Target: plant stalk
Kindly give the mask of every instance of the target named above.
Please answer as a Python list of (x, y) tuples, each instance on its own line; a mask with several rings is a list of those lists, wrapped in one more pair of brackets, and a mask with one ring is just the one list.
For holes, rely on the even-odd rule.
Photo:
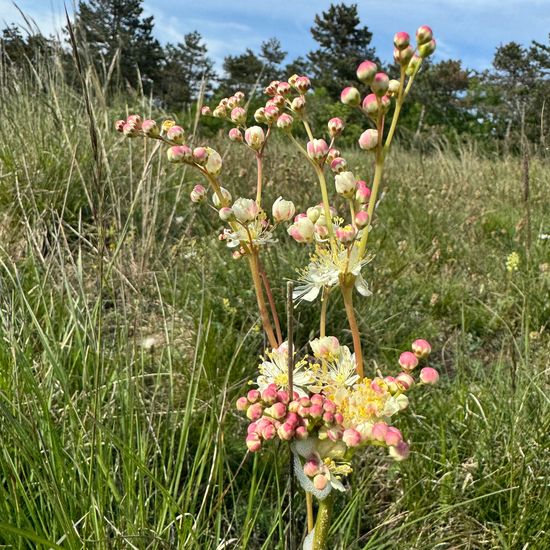
[(326, 550), (329, 548), (327, 542), (331, 519), (333, 504), (333, 497), (330, 493), (326, 498), (320, 501), (318, 509), (313, 542), (313, 550)]
[(341, 289), (348, 321), (352, 335), (354, 349), (356, 362), (357, 373), (362, 380), (364, 376), (364, 373), (360, 332), (357, 323), (353, 303), (353, 290), (354, 288), (353, 281), (341, 281)]

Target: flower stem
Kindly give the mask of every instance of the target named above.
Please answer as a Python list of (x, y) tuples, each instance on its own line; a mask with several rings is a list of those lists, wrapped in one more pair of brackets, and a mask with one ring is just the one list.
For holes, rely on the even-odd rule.
[(325, 499), (319, 501), (319, 505), (315, 527), (315, 530), (312, 549), (315, 550), (328, 550), (327, 541), (331, 518), (333, 503), (333, 497), (330, 493)]
[(330, 292), (328, 286), (323, 289), (321, 300), (321, 304), (320, 327), (320, 337), (325, 337), (326, 333), (326, 321), (329, 292)]
[(270, 285), (269, 280), (261, 263), (261, 261), (258, 256), (258, 265), (259, 271), (263, 284), (268, 299), (269, 307), (270, 305), (271, 314), (275, 327), (277, 338), (279, 345), (282, 344), (283, 340), (280, 323), (275, 303)]
[(259, 311), (265, 333), (272, 348), (277, 348), (278, 345), (268, 313), (266, 306), (259, 269), (259, 262), (257, 250), (251, 249), (248, 255), (251, 273), (256, 294)]
[(307, 530), (309, 534), (313, 530), (314, 526), (313, 502), (313, 496), (311, 492), (306, 492), (306, 500), (307, 522)]
[(261, 206), (262, 185), (263, 175), (263, 162), (262, 155), (259, 153), (256, 154), (257, 170), (257, 185), (256, 198), (256, 202), (259, 207)]
[(322, 167), (316, 164), (315, 165), (315, 169), (317, 173), (320, 185), (325, 216), (326, 220), (327, 228), (332, 249), (335, 254), (337, 249), (334, 230), (331, 216), (329, 199), (328, 194), (326, 181)]
[(354, 287), (353, 282), (347, 281), (341, 281), (341, 289), (348, 321), (352, 335), (356, 364), (357, 373), (362, 380), (364, 375), (363, 363), (360, 334), (357, 323), (353, 303), (353, 291)]

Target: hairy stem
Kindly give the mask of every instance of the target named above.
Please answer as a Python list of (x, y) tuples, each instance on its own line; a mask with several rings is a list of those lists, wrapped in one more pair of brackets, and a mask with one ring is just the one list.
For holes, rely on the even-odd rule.
[(331, 519), (333, 503), (333, 497), (330, 493), (325, 499), (319, 501), (319, 505), (315, 527), (315, 532), (312, 546), (313, 550), (326, 550), (329, 548), (327, 542)]
[(357, 323), (353, 303), (353, 292), (354, 286), (352, 281), (342, 281), (340, 285), (344, 301), (345, 308), (352, 336), (355, 356), (357, 373), (362, 380), (364, 375), (363, 363), (360, 332)]

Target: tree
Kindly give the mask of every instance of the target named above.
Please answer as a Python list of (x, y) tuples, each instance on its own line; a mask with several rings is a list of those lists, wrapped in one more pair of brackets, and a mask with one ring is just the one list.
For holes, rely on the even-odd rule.
[[(82, 47), (89, 55), (92, 61), (103, 76), (107, 76), (110, 65), (116, 57), (116, 68), (117, 84), (129, 83), (133, 87), (143, 86), (147, 91), (159, 77), (163, 53), (160, 44), (153, 36), (153, 17), (142, 17), (142, 0), (90, 0), (86, 2), (79, 0), (75, 23), (76, 34)], [(137, 81), (140, 75), (141, 82)]]
[(215, 74), (212, 61), (207, 55), (207, 48), (198, 32), (194, 31), (185, 35), (183, 41), (175, 45), (169, 43), (165, 46), (164, 53), (165, 60), (162, 70), (162, 97), (169, 108), (179, 109), (195, 100), (198, 95), (201, 83), (204, 77), (205, 85), (205, 90), (211, 90)]
[(320, 48), (308, 54), (314, 86), (323, 86), (334, 99), (338, 98), (342, 88), (356, 80), (356, 69), (359, 63), (366, 59), (377, 61), (374, 49), (369, 47), (373, 35), (366, 26), (361, 27), (356, 4), (348, 6), (342, 3), (335, 5), (331, 4), (327, 11), (315, 16), (315, 22), (311, 30), (312, 35)]
[(241, 90), (247, 94), (251, 93), (257, 84), (261, 89), (271, 81), (282, 77), (282, 73), (280, 65), (286, 56), (286, 52), (283, 51), (279, 40), (275, 38), (271, 38), (261, 44), (259, 56), (249, 48), (242, 54), (235, 56), (230, 55), (225, 57), (223, 65), (225, 76), (222, 80), (219, 90), (224, 95), (232, 94), (237, 90)]

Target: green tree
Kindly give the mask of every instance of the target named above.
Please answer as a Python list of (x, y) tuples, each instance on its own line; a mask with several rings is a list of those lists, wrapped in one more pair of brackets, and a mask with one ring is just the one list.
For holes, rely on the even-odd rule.
[(183, 41), (175, 45), (168, 43), (164, 49), (165, 62), (162, 68), (162, 98), (169, 108), (178, 110), (191, 103), (197, 98), (203, 78), (206, 91), (211, 90), (216, 77), (213, 67), (213, 63), (207, 54), (207, 48), (198, 32), (194, 31), (185, 35)]
[(373, 35), (366, 26), (360, 26), (360, 20), (356, 4), (349, 5), (342, 3), (335, 5), (331, 4), (328, 10), (320, 15), (316, 15), (314, 25), (311, 29), (312, 36), (320, 47), (308, 54), (308, 58), (314, 86), (326, 88), (332, 98), (337, 99), (343, 87), (356, 81), (356, 69), (359, 63), (367, 58), (377, 62), (374, 48), (369, 47)]
[(159, 79), (163, 53), (160, 44), (153, 36), (154, 17), (143, 17), (142, 0), (89, 0), (79, 1), (75, 21), (76, 34), (81, 47), (86, 51), (99, 72), (106, 78), (114, 61), (115, 84), (119, 85), (129, 83), (133, 88), (143, 86), (146, 91), (150, 90), (154, 82)]

